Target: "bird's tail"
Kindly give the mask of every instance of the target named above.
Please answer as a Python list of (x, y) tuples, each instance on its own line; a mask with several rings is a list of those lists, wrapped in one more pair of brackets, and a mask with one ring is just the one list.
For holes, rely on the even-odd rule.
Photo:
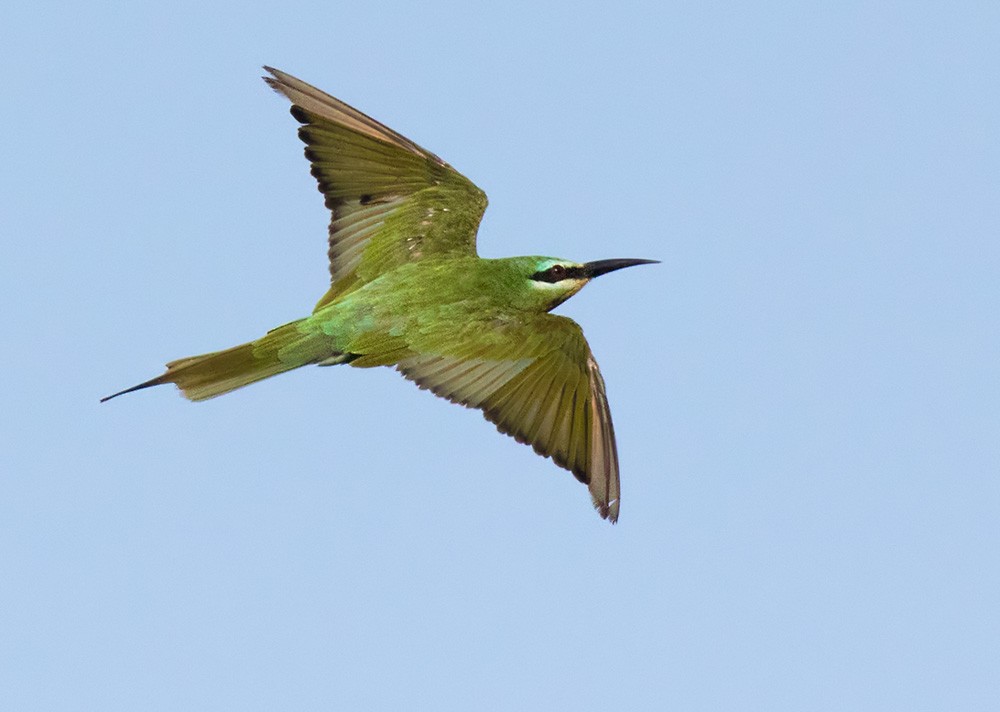
[(303, 319), (273, 329), (260, 339), (225, 350), (180, 359), (167, 363), (167, 371), (162, 375), (104, 398), (102, 402), (123, 394), (153, 386), (170, 383), (176, 384), (187, 399), (198, 401), (224, 394), (249, 384), (308, 364), (330, 359), (336, 354), (331, 350), (329, 338), (321, 333), (308, 332), (300, 328)]

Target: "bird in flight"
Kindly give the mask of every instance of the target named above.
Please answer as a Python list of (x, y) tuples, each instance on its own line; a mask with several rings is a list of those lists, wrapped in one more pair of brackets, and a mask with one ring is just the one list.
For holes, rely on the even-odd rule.
[(600, 517), (617, 522), (620, 500), (619, 467), (613, 426), (601, 373), (579, 325), (570, 319), (548, 313), (596, 277), (621, 268), (656, 262), (644, 259), (610, 259), (581, 263), (539, 255), (486, 260), (476, 253), (476, 233), (488, 201), (481, 190), (437, 156), (343, 102), (282, 71), (265, 66), (267, 84), (289, 100), (312, 172), (332, 214), (329, 230), (330, 287), (309, 316), (278, 327), (254, 341), (224, 350), (171, 361), (163, 374), (101, 400), (157, 385), (173, 383), (192, 401), (205, 400), (304, 365), (393, 366), (409, 380), (443, 398), (481, 411), (497, 428), (568, 470), (587, 486)]

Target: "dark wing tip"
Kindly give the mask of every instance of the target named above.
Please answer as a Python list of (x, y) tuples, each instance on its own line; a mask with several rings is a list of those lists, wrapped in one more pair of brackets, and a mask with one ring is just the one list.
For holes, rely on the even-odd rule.
[(280, 83), (277, 70), (269, 66), (265, 65), (262, 68), (272, 76), (263, 76), (261, 77), (273, 90), (280, 91), (279, 87)]
[(284, 78), (286, 75), (281, 71), (264, 64), (263, 69), (273, 76), (262, 76), (262, 78), (271, 89), (287, 98), (290, 98), (286, 90), (287, 84)]
[(619, 500), (616, 499), (606, 503), (597, 501), (594, 502), (594, 506), (601, 518), (609, 521), (609, 523), (613, 525), (617, 523), (619, 514)]
[(277, 84), (280, 84), (284, 73), (268, 65), (263, 65), (262, 67), (270, 76), (263, 76), (264, 81), (273, 86)]

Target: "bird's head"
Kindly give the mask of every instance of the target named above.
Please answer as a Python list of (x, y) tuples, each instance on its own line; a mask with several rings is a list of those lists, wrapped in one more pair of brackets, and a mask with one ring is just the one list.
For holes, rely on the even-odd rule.
[(574, 295), (594, 278), (622, 268), (645, 264), (659, 263), (657, 260), (641, 259), (611, 259), (582, 263), (551, 257), (528, 257), (519, 259), (519, 270), (528, 287), (524, 296), (530, 307), (549, 311)]

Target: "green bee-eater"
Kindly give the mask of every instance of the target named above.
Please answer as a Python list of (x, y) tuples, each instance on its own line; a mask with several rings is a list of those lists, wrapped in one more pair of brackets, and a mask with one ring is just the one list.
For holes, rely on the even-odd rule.
[(602, 517), (617, 521), (620, 495), (616, 443), (602, 375), (579, 326), (570, 319), (548, 313), (600, 274), (654, 260), (616, 259), (584, 263), (539, 256), (487, 259), (477, 256), (475, 239), (488, 200), (482, 191), (440, 158), (357, 110), (286, 73), (267, 67), (266, 83), (292, 101), (291, 114), (302, 124), (298, 133), (332, 218), (329, 228), (330, 287), (308, 317), (277, 327), (255, 341), (225, 350), (171, 361), (164, 374), (103, 399), (156, 385), (175, 383), (189, 400), (200, 401), (305, 365), (393, 366), (407, 378), (449, 401), (480, 409), (498, 429), (553, 460), (588, 485), (594, 505)]

